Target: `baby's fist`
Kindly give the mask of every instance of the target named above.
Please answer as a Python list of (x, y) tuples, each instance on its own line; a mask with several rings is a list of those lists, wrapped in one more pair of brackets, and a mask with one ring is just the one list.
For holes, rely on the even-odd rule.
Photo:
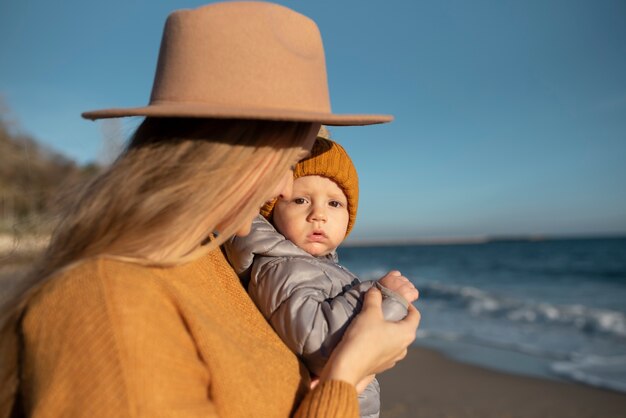
[(413, 284), (397, 270), (393, 270), (379, 280), (380, 284), (398, 294), (411, 303), (418, 299), (419, 293)]

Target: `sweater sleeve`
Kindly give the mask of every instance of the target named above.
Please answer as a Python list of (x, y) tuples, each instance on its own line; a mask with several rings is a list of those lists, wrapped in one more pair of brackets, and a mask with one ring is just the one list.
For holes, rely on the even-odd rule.
[[(338, 292), (333, 287), (333, 282), (324, 271), (305, 261), (294, 258), (264, 265), (253, 273), (254, 278), (248, 289), (250, 295), (264, 315), (281, 338), (292, 351), (301, 357), (311, 372), (319, 375), (333, 350), (340, 340), (348, 325), (361, 308), (364, 292), (365, 294), (376, 282), (358, 282)], [(387, 320), (398, 320), (406, 315), (407, 307), (406, 301), (381, 285), (376, 284), (383, 293), (383, 311)]]
[(347, 382), (336, 381), (328, 381), (320, 384), (307, 394), (294, 415), (294, 418), (355, 418), (359, 417), (359, 406), (357, 400), (357, 395), (355, 387)]
[(175, 307), (159, 287), (147, 284), (145, 280), (126, 280), (121, 293), (98, 275), (68, 281), (61, 281), (31, 302), (22, 323), (24, 343), (23, 372), (24, 403), (27, 416), (100, 417), (121, 416), (134, 417), (215, 417), (218, 413), (210, 399), (210, 380), (206, 366), (199, 357), (192, 338)]

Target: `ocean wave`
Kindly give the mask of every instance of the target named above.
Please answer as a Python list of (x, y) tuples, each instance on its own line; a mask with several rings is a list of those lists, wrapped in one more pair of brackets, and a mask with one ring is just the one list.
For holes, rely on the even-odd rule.
[(602, 356), (587, 356), (576, 361), (560, 362), (556, 362), (551, 365), (551, 370), (557, 375), (564, 378), (590, 385), (626, 393), (626, 356), (600, 357)]
[(576, 357), (576, 353), (566, 353), (553, 350), (549, 350), (535, 345), (509, 341), (489, 339), (471, 333), (450, 331), (428, 330), (418, 329), (415, 337), (419, 340), (433, 339), (452, 343), (459, 342), (496, 349), (519, 353), (552, 361), (564, 362), (569, 361)]
[[(626, 393), (626, 355), (613, 356), (583, 355), (572, 353), (562, 353), (522, 344), (490, 340), (464, 333), (446, 332), (423, 330), (418, 330), (416, 339), (433, 339), (453, 343), (461, 342), (490, 348), (515, 352), (546, 360), (549, 362), (548, 370), (555, 376), (592, 386)], [(464, 356), (460, 356), (461, 362)], [(497, 364), (493, 366), (498, 368)]]
[(559, 267), (549, 268), (545, 267), (532, 269), (519, 269), (527, 273), (541, 275), (564, 278), (571, 278), (569, 277), (600, 280), (619, 283), (626, 281), (626, 270), (619, 268), (602, 268), (594, 266), (587, 268), (573, 268)]
[(592, 308), (581, 305), (559, 305), (518, 300), (497, 295), (470, 286), (454, 286), (437, 283), (429, 283), (419, 285), (420, 296), (423, 300), (427, 299), (433, 301), (440, 300), (468, 311), (475, 316), (486, 316), (502, 318), (515, 322), (536, 323), (541, 323), (573, 327), (583, 332), (591, 334), (603, 334), (626, 339), (626, 316), (623, 312), (603, 309)]

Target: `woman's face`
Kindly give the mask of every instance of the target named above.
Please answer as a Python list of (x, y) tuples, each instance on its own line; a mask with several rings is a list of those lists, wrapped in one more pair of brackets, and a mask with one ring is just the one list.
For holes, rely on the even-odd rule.
[[(291, 198), (293, 187), (293, 166), (283, 174), (283, 177), (275, 189), (268, 193), (266, 200), (266, 202), (275, 198), (279, 198), (287, 200)], [(311, 149), (321, 126), (321, 124), (312, 124), (311, 129), (307, 138), (302, 147), (305, 151), (293, 162), (294, 165), (301, 159), (307, 156)], [(234, 234), (241, 237), (247, 236), (250, 232), (252, 222), (256, 216), (258, 216), (260, 208), (258, 208), (255, 213), (251, 214), (249, 221), (242, 225), (240, 229)]]

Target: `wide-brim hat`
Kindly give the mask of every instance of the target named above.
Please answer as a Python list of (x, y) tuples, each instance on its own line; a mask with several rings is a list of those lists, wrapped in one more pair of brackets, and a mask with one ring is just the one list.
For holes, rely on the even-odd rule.
[(190, 10), (179, 10), (170, 14), (165, 24), (151, 97), (149, 105), (141, 107), (107, 109), (84, 112), (82, 116), (91, 120), (130, 116), (232, 118), (316, 122), (328, 125), (366, 125), (391, 121), (393, 117), (389, 115), (351, 114), (334, 114), (331, 110), (323, 45), (318, 27), (312, 20), (283, 6), (262, 2), (227, 2), (213, 4)]

